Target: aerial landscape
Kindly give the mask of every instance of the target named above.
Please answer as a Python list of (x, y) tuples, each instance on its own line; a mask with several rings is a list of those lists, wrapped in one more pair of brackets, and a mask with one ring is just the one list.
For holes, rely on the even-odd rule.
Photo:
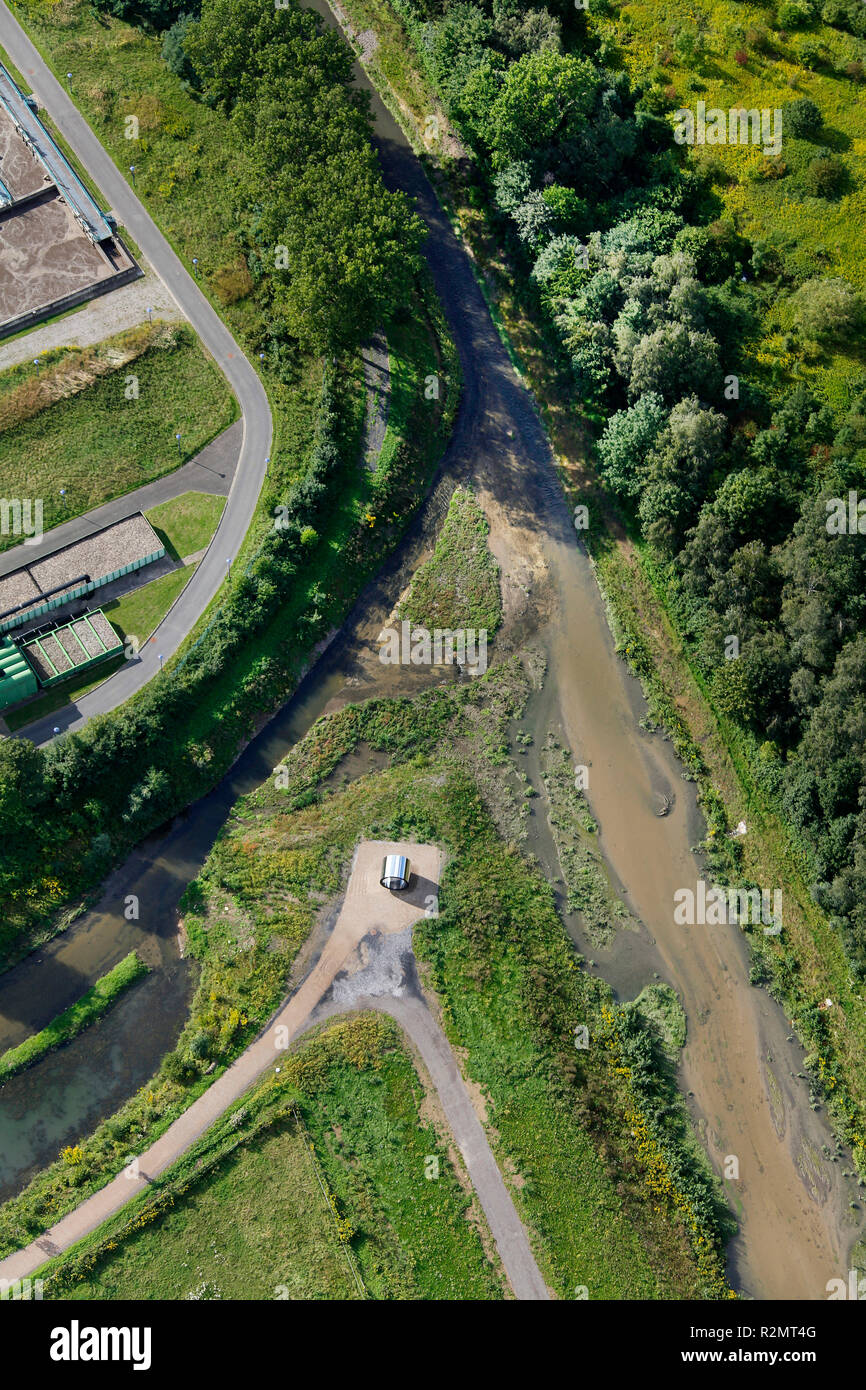
[(154, 1370), (163, 1326), (205, 1327), (199, 1303), (243, 1302), (241, 1331), (273, 1301), (569, 1301), (638, 1306), (674, 1361), (828, 1362), (816, 1304), (866, 1299), (866, 3), (834, 0), (0, 0), (0, 1301), (43, 1305), (42, 1365), (106, 1359)]

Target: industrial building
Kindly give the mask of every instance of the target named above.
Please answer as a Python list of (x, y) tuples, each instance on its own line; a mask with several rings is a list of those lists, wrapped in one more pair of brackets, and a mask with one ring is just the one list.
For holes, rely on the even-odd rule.
[(0, 635), (95, 591), (94, 590), (165, 556), (165, 548), (156, 533), (140, 511), (126, 518), (28, 564), (23, 565), (0, 577)]
[(37, 115), (35, 98), (23, 95), (6, 68), (0, 63), (0, 339), (137, 278), (142, 272), (117, 234), (109, 217), (104, 214)]
[(0, 711), (36, 694), (38, 689), (50, 687), (73, 675), (77, 675), (123, 651), (121, 639), (101, 609), (94, 609), (60, 626), (45, 625), (38, 629), (5, 637), (0, 644)]

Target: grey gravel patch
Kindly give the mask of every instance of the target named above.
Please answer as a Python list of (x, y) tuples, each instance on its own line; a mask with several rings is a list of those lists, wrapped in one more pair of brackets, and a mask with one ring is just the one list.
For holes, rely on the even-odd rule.
[(377, 998), (385, 996), (400, 998), (418, 991), (412, 946), (412, 928), (399, 933), (367, 935), (359, 945), (359, 954), (364, 962), (362, 968), (350, 974), (342, 973), (336, 977), (330, 991), (330, 1001), (348, 1009), (362, 998)]
[(360, 47), (360, 56), (362, 63), (368, 62), (378, 48), (379, 44), (378, 37), (374, 30), (369, 29), (358, 32), (355, 37)]
[(379, 330), (362, 350), (363, 367), (366, 390), (366, 415), (364, 435), (363, 454), (365, 466), (371, 471), (375, 471), (384, 441), (388, 419), (390, 395), (390, 366), (387, 342), (383, 333)]

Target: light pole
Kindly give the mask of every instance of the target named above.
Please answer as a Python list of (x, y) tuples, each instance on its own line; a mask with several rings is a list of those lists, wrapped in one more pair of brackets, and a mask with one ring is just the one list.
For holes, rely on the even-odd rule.
[(134, 188), (136, 183), (135, 178), (135, 165), (129, 165), (129, 171), (131, 174)]
[(267, 456), (265, 460), (265, 474), (267, 474), (269, 467), (270, 460), (270, 456)]
[(195, 277), (198, 278), (198, 257), (192, 257), (192, 263)]
[(177, 432), (175, 436), (177, 445), (179, 458), (182, 458), (181, 441), (181, 434)]
[(158, 654), (158, 657), (160, 669), (161, 674), (163, 670), (163, 659), (164, 659), (162, 654)]
[(63, 500), (62, 504), (65, 512), (66, 506), (66, 489), (61, 487), (60, 492), (60, 496)]
[(37, 378), (40, 373), (40, 363), (39, 358), (35, 358), (37, 359), (33, 359), (34, 364), (37, 370)]
[(148, 307), (146, 310), (148, 317), (149, 323), (152, 323), (152, 315), (153, 311), (152, 307)]

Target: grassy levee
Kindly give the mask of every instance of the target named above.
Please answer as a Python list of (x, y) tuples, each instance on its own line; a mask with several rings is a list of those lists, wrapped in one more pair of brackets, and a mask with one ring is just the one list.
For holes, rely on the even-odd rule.
[[(222, 376), (187, 326), (153, 323), (112, 336), (92, 348), (53, 351), (40, 359), (39, 366), (29, 362), (0, 373), (0, 467), (6, 496), (41, 499), (45, 531), (170, 472), (196, 453), (236, 418), (237, 406)], [(20, 536), (0, 533), (0, 551), (21, 544)], [(174, 436), (181, 434), (180, 449)]]
[(0, 1082), (32, 1065), (48, 1052), (68, 1042), (110, 1010), (124, 991), (149, 971), (133, 950), (79, 999), (44, 1028), (17, 1046), (0, 1055)]
[(438, 1119), (422, 1118), (432, 1102), (393, 1022), (380, 1016), (364, 1015), (331, 1026), (285, 1058), (280, 1077), (272, 1076), (223, 1117), (179, 1162), (159, 1177), (147, 1193), (41, 1272), (46, 1298), (111, 1300), (128, 1298), (335, 1299), (491, 1299), (504, 1294), (488, 1230), (461, 1170), (459, 1178), (448, 1152), (449, 1138)]
[[(783, 887), (786, 927), (780, 939), (751, 936), (751, 945), (764, 965), (758, 972), (783, 1004), (807, 1050), (815, 1106), (825, 1102), (837, 1133), (852, 1148), (859, 1173), (866, 1179), (866, 1002), (851, 976), (839, 937), (811, 897), (804, 859), (778, 811), (769, 804), (754, 775), (755, 746), (713, 704), (668, 611), (663, 584), (644, 547), (635, 543), (595, 471), (590, 433), (556, 367), (562, 349), (538, 319), (533, 298), (506, 259), (458, 165), (450, 160), (448, 123), (405, 28), (387, 0), (341, 0), (355, 30), (374, 30), (380, 40), (365, 66), (427, 164), (441, 200), (469, 248), (503, 340), (541, 407), (569, 501), (590, 504), (590, 529), (583, 533), (591, 551), (619, 651), (639, 676), (657, 722), (668, 730), (698, 789), (711, 832), (706, 847), (719, 878)], [(754, 349), (774, 359), (755, 363), (764, 380), (780, 390), (790, 370), (805, 371), (838, 406), (847, 396), (851, 359), (783, 362), (770, 340)], [(752, 233), (772, 236), (779, 223), (778, 201), (766, 199), (767, 182), (749, 186), (748, 216)], [(854, 195), (842, 198), (832, 214), (856, 228), (853, 254), (847, 245), (845, 271), (856, 285), (863, 282), (863, 259), (856, 251), (865, 221)], [(724, 86), (717, 71), (690, 80), (714, 89), (699, 92), (709, 105), (739, 105), (739, 67), (725, 66)], [(819, 244), (823, 233), (808, 206), (795, 223), (807, 257)], [(848, 129), (855, 116), (840, 111), (841, 79), (824, 72), (822, 82), (833, 84), (832, 118)], [(732, 22), (748, 23), (755, 7), (721, 2), (700, 11), (723, 9)], [(690, 79), (686, 65), (671, 62), (682, 101)], [(803, 94), (805, 70), (797, 63), (787, 100)], [(726, 832), (742, 818), (748, 821), (748, 834), (734, 846)], [(439, 119), (439, 139), (425, 140), (425, 124), (433, 114)], [(639, 45), (635, 22), (632, 49), (646, 68), (648, 49)], [(669, 13), (653, 10), (650, 22), (657, 27), (668, 24)], [(822, 32), (834, 51), (847, 41)], [(693, 7), (677, 4), (677, 14), (693, 18)], [(859, 142), (844, 157), (863, 160)], [(835, 1001), (832, 1010), (816, 1008), (826, 997)], [(766, 78), (763, 62), (751, 71)], [(728, 188), (732, 200), (740, 186)]]

